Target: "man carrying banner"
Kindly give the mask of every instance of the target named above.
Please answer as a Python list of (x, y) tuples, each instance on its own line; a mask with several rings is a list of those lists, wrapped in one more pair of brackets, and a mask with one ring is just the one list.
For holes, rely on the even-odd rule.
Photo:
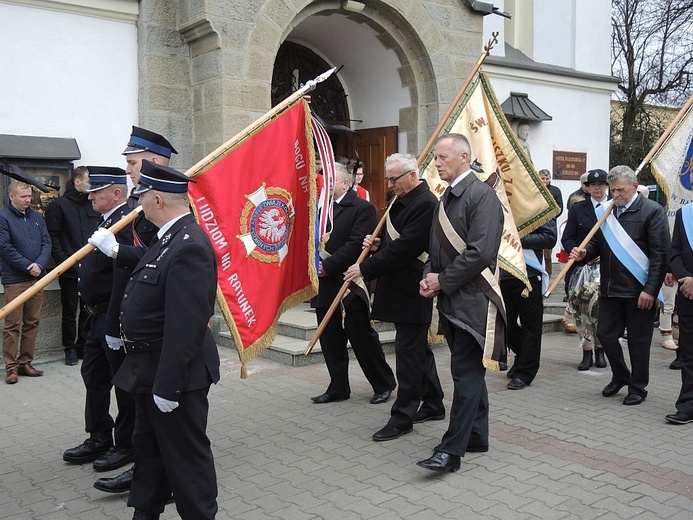
[(386, 229), (378, 239), (367, 235), (363, 245), (376, 248), (376, 252), (362, 263), (352, 265), (347, 271), (345, 280), (352, 281), (362, 276), (368, 281), (377, 279), (372, 318), (395, 324), (396, 371), (398, 386), (397, 396), (387, 425), (372, 436), (375, 441), (388, 441), (412, 430), (412, 424), (444, 419), (443, 391), (438, 376), (433, 353), (428, 344), (428, 329), (431, 321), (433, 300), (420, 295), (418, 289), (427, 255), (428, 245), (433, 213), (438, 202), (425, 181), (420, 180), (417, 159), (411, 155), (396, 153), (385, 160), (385, 181), (393, 190), (397, 197), (387, 216)]
[(134, 394), (137, 414), (133, 442), (136, 462), (128, 505), (135, 508), (135, 519), (157, 520), (172, 492), (180, 518), (198, 520), (213, 519), (217, 511), (217, 488), (213, 457), (206, 431), (209, 404), (207, 397), (211, 383), (219, 381), (219, 356), (208, 322), (214, 311), (217, 284), (215, 256), (209, 239), (190, 213), (186, 186), (191, 179), (172, 169), (144, 160), (138, 189), (141, 204), (147, 218), (159, 228), (158, 241), (151, 245), (133, 271), (121, 304), (121, 325), (127, 357), (113, 380), (116, 386)]
[[(649, 357), (654, 325), (655, 301), (666, 274), (670, 239), (668, 222), (661, 206), (637, 193), (638, 181), (632, 169), (623, 164), (610, 169), (606, 179), (616, 208), (584, 250), (574, 246), (570, 254), (571, 258), (591, 260), (599, 256), (601, 271), (598, 328), (597, 335), (604, 349), (612, 369), (612, 380), (602, 391), (603, 396), (610, 397), (618, 393), (622, 387), (628, 385), (628, 394), (623, 401), (623, 405), (637, 405), (643, 402), (648, 394), (646, 388), (649, 381)], [(628, 347), (632, 371), (628, 369), (618, 340), (627, 327), (628, 333)]]
[[(377, 332), (370, 325), (369, 290), (361, 278), (361, 284), (351, 283), (347, 294), (342, 301), (345, 317), (340, 311), (331, 317), (321, 337), (321, 346), (330, 377), (330, 383), (325, 393), (312, 398), (313, 402), (320, 404), (350, 399), (350, 388), (348, 374), (349, 359), (347, 349), (348, 338), (358, 362), (374, 391), (374, 395), (370, 402), (374, 404), (385, 403), (396, 386), (395, 378), (384, 356)], [(320, 252), (321, 259), (318, 271), (319, 279), (319, 292), (310, 304), (315, 307), (318, 323), (322, 322), (330, 306), (341, 288), (345, 271), (357, 260), (361, 252), (363, 239), (377, 225), (377, 213), (371, 203), (359, 198), (351, 186), (352, 177), (342, 163), (335, 163), (333, 228), (324, 250)]]
[(674, 424), (685, 424), (693, 422), (693, 275), (693, 204), (688, 203), (676, 212), (669, 262), (669, 266), (678, 282), (678, 288), (675, 307), (677, 311), (679, 326), (679, 346), (677, 350), (677, 355), (681, 368), (681, 388), (676, 404), (676, 413), (670, 414), (665, 417), (668, 422)]
[(494, 189), (479, 180), (470, 167), (471, 148), (464, 135), (451, 133), (438, 139), (434, 148), (435, 166), (441, 179), (449, 184), (434, 215), (429, 248), (430, 258), (424, 269), (424, 277), (420, 284), (420, 293), (429, 299), (437, 295), (441, 326), (451, 352), (451, 371), (454, 384), (454, 393), (448, 430), (430, 458), (416, 463), (422, 467), (435, 471), (457, 471), (460, 467), (460, 457), (467, 452), (484, 452), (488, 450), (488, 396), (484, 376), (488, 360), (499, 361), (505, 339), (504, 329), (495, 318), (496, 313), (504, 313), (502, 298), (495, 275), (498, 254), (504, 222), (503, 210)]

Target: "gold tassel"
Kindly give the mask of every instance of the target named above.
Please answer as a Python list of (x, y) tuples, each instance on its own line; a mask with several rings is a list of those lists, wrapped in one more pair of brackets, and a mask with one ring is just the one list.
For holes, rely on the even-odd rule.
[(523, 290), (521, 294), (522, 298), (528, 298), (529, 296), (529, 290), (527, 288), (523, 289)]
[(485, 368), (495, 371), (500, 371), (500, 362), (496, 361), (490, 359), (484, 358), (483, 359), (482, 361)]

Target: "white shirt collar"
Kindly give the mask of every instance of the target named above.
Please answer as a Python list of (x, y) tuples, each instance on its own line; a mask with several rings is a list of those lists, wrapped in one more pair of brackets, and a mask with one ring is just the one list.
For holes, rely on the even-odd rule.
[(104, 221), (108, 220), (109, 217), (119, 208), (125, 204), (126, 204), (127, 201), (125, 201), (120, 204), (119, 204), (106, 213), (103, 214), (103, 217)]
[(161, 239), (171, 226), (180, 219), (190, 214), (191, 213), (187, 212), (174, 218), (168, 222), (163, 225), (159, 230), (157, 234), (157, 239)]
[(472, 169), (468, 169), (468, 170), (457, 177), (450, 185), (451, 189), (452, 188), (458, 184), (471, 173), (472, 173)]

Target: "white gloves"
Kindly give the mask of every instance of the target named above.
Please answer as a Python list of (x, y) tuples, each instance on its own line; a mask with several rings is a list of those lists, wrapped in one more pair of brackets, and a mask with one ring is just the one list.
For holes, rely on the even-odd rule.
[(175, 401), (171, 401), (158, 396), (155, 394), (153, 394), (153, 398), (155, 403), (161, 412), (167, 413), (172, 411), (179, 406), (179, 402)]
[(96, 247), (104, 254), (114, 259), (117, 255), (118, 249), (118, 244), (113, 233), (104, 228), (98, 228), (87, 241)]
[(123, 342), (121, 338), (113, 337), (114, 336), (105, 335), (105, 337), (107, 344), (109, 348), (115, 351), (119, 350), (123, 345)]

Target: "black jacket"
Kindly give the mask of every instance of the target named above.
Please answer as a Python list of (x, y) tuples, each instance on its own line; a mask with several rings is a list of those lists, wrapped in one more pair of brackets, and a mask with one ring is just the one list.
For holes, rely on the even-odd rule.
[(361, 253), (363, 241), (366, 234), (372, 233), (377, 224), (377, 212), (371, 203), (359, 198), (354, 190), (348, 190), (339, 204), (334, 204), (333, 213), (333, 229), (329, 239), (325, 245), (325, 249), (331, 256), (321, 262), (326, 275), (319, 278), (319, 293), (311, 302), (313, 307), (329, 307), (338, 293), (343, 284), (343, 273), (356, 262)]
[[(48, 207), (45, 218), (46, 224), (52, 242), (52, 256), (57, 265), (61, 263), (86, 244), (89, 237), (95, 229), (100, 218), (100, 214), (93, 209), (91, 203), (88, 199), (88, 193), (81, 193), (75, 189), (73, 180), (69, 179), (67, 183), (65, 193), (53, 201)], [(75, 264), (61, 276), (68, 278), (76, 279), (78, 274), (78, 268)]]
[[(530, 233), (521, 238), (522, 249), (533, 250), (539, 262), (544, 266), (544, 258), (543, 249), (552, 249), (556, 243), (557, 239), (557, 228), (555, 218), (551, 220)], [(540, 276), (542, 273), (527, 265), (527, 273), (529, 278)], [(513, 275), (504, 270), (501, 270), (501, 280), (510, 279), (514, 278)]]
[(668, 268), (668, 259), (670, 243), (670, 235), (667, 217), (662, 206), (636, 193), (636, 199), (629, 208), (618, 217), (619, 222), (626, 232), (647, 256), (650, 263), (647, 280), (644, 287), (616, 257), (609, 247), (601, 231), (598, 231), (588, 245), (585, 260), (589, 261), (600, 256), (600, 288), (602, 296), (620, 298), (638, 298), (642, 291), (655, 297), (659, 292)]
[(389, 240), (386, 228), (380, 235), (382, 242), (378, 250), (361, 264), (361, 272), (366, 280), (377, 280), (373, 305), (372, 318), (395, 323), (430, 323), (432, 314), (433, 299), (425, 298), (419, 294), (419, 283), (422, 277), (423, 264), (416, 259), (428, 250), (433, 214), (438, 201), (425, 181), (406, 194), (395, 201), (389, 213), (393, 226), (401, 236), (396, 240)]
[[(683, 226), (681, 208), (676, 213), (673, 234), (669, 259), (669, 269), (677, 279), (693, 276), (693, 249)], [(688, 316), (693, 315), (693, 301), (683, 296), (679, 289), (676, 296), (676, 311), (679, 316)]]
[[(598, 220), (596, 216), (591, 198), (585, 200), (576, 202), (571, 208), (569, 212), (567, 222), (565, 226), (561, 240), (562, 246), (565, 251), (569, 253), (575, 247), (579, 246), (586, 237)], [(583, 260), (575, 263), (577, 265), (585, 265), (587, 261)], [(602, 204), (607, 206), (611, 203), (605, 198)]]

